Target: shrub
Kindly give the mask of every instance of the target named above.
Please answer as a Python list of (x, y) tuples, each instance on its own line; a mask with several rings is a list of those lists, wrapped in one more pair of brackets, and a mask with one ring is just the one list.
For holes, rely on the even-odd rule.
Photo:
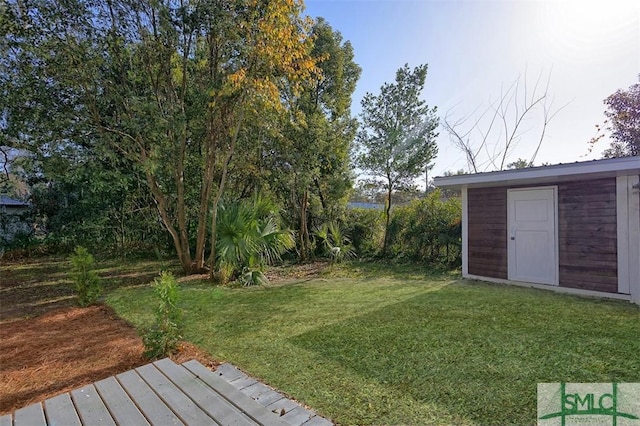
[(169, 355), (174, 352), (181, 337), (179, 332), (181, 319), (181, 312), (177, 305), (179, 297), (178, 286), (174, 276), (168, 272), (162, 272), (160, 278), (155, 278), (154, 288), (154, 292), (159, 300), (159, 304), (156, 310), (156, 320), (154, 325), (144, 333), (143, 338), (144, 348), (145, 346), (144, 356), (151, 360), (161, 358)]
[(456, 266), (460, 264), (461, 260), (461, 205), (458, 199), (441, 200), (441, 192), (437, 190), (428, 194), (425, 198), (413, 201), (408, 205), (395, 208), (392, 212), (389, 230), (390, 255), (398, 257)]
[(70, 258), (71, 266), (71, 275), (74, 282), (79, 305), (83, 307), (88, 306), (95, 303), (99, 297), (102, 291), (102, 287), (100, 283), (100, 279), (94, 269), (94, 258), (85, 247), (78, 246)]
[(382, 210), (357, 208), (351, 209), (347, 212), (345, 224), (345, 233), (351, 236), (351, 240), (355, 253), (360, 257), (374, 256), (381, 247), (384, 231), (383, 215)]

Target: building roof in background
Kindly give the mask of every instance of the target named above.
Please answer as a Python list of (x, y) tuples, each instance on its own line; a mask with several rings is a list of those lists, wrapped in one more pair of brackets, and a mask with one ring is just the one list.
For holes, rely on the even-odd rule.
[(0, 195), (0, 206), (5, 206), (22, 207), (26, 207), (30, 206), (30, 203), (23, 201), (7, 197), (8, 196)]
[(352, 208), (373, 209), (377, 209), (381, 210), (384, 209), (385, 205), (380, 203), (362, 202), (348, 202), (348, 207), (354, 209)]

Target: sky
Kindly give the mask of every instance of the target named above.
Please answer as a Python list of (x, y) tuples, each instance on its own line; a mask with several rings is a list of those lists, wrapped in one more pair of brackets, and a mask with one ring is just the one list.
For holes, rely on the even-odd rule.
[[(507, 0), (496, 1), (478, 0), (306, 0), (306, 14), (311, 17), (323, 17), (353, 45), (356, 61), (363, 70), (353, 98), (352, 112), (355, 116), (361, 112), (360, 101), (367, 91), (377, 95), (384, 82), (394, 82), (396, 70), (406, 63), (413, 67), (427, 62), (429, 68), (423, 96), (428, 105), (437, 107), (440, 118), (447, 116), (452, 123), (468, 117), (458, 130), (468, 130), (475, 118), (500, 99), (503, 92), (519, 79), (521, 101), (525, 85), (529, 98), (538, 79), (538, 93), (543, 93), (547, 83), (550, 112), (556, 114), (547, 126), (542, 145), (535, 159), (536, 166), (543, 163), (559, 164), (599, 158), (609, 142), (601, 140), (590, 153), (588, 141), (596, 134), (595, 124), (603, 124), (606, 97), (639, 81), (640, 67), (640, 0), (549, 0), (529, 1)], [(530, 159), (536, 150), (543, 122), (542, 109), (538, 107), (522, 125), (522, 134), (507, 160)], [(431, 176), (468, 168), (465, 156), (453, 146), (446, 131), (440, 127), (437, 141), (439, 150)], [(482, 172), (496, 169), (487, 159), (505, 135), (493, 133), (488, 151), (481, 154)], [(470, 134), (472, 143), (478, 146), (480, 132)], [(487, 113), (479, 128), (485, 130), (488, 126)]]

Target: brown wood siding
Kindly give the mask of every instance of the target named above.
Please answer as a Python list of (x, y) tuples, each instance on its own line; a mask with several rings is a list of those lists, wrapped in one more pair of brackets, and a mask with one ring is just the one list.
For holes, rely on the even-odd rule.
[(617, 227), (616, 204), (616, 178), (603, 179), (558, 183), (558, 207), (559, 265), (559, 286), (614, 293), (617, 293)]
[(485, 277), (507, 279), (507, 192), (505, 187), (498, 188), (477, 188), (469, 189), (467, 195), (468, 229), (468, 273)]

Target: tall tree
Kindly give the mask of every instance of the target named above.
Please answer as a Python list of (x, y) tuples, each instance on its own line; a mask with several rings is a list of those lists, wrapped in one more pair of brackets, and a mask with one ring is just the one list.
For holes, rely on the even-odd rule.
[(351, 180), (349, 162), (349, 151), (356, 133), (357, 122), (350, 114), (351, 99), (361, 72), (360, 68), (354, 61), (354, 54), (350, 42), (343, 40), (341, 34), (333, 29), (323, 18), (319, 18), (310, 30), (314, 42), (311, 54), (318, 64), (319, 72), (312, 78), (303, 83), (300, 95), (294, 97), (289, 124), (286, 130), (284, 161), (292, 167), (294, 198), (297, 202), (299, 238), (299, 253), (304, 260), (310, 253), (310, 232), (311, 225), (308, 220), (308, 207), (311, 203), (311, 196), (316, 198), (323, 214), (327, 216), (331, 206), (339, 203), (346, 195), (351, 186)]
[[(606, 118), (604, 127), (610, 134), (610, 147), (603, 152), (604, 158), (610, 158), (628, 156), (636, 156), (640, 155), (640, 82), (631, 85), (627, 90), (619, 90), (605, 99), (604, 102), (607, 107), (605, 114)], [(598, 133), (590, 142), (592, 150), (594, 144), (605, 136), (604, 129), (600, 126), (596, 126)]]
[[(237, 148), (237, 142), (248, 121), (262, 121), (262, 111), (284, 110), (282, 91), (294, 89), (314, 72), (314, 62), (309, 54), (308, 23), (301, 17), (302, 3), (297, 0), (249, 0), (240, 2), (172, 0), (153, 1), (113, 0), (97, 3), (87, 0), (74, 0), (62, 3), (52, 0), (42, 0), (25, 5), (17, 0), (8, 5), (11, 25), (6, 26), (13, 49), (7, 68), (20, 66), (19, 92), (23, 97), (13, 105), (3, 105), (3, 115), (10, 124), (12, 137), (39, 149), (55, 141), (77, 144), (99, 144), (105, 149), (123, 156), (138, 167), (155, 202), (163, 224), (170, 235), (183, 268), (188, 273), (204, 269), (207, 232), (209, 236), (209, 264), (213, 269), (216, 259), (216, 211), (227, 185), (230, 165)], [(34, 106), (39, 115), (19, 109), (25, 105)], [(41, 120), (49, 109), (57, 120)], [(2, 80), (11, 91), (16, 84), (8, 78)], [(196, 229), (194, 242), (189, 229)], [(34, 89), (28, 88), (33, 79)]]
[(387, 200), (385, 212), (385, 236), (382, 251), (382, 255), (386, 253), (388, 242), (388, 232), (392, 195), (395, 189), (412, 186), (415, 180), (426, 168), (437, 153), (435, 141), (438, 119), (435, 114), (436, 107), (430, 108), (420, 97), (425, 83), (427, 72), (427, 65), (420, 65), (412, 70), (406, 64), (396, 72), (396, 79), (394, 83), (386, 83), (381, 87), (379, 96), (367, 93), (362, 101), (361, 128), (356, 138), (358, 147), (357, 163), (363, 170), (380, 179), (387, 193)]

